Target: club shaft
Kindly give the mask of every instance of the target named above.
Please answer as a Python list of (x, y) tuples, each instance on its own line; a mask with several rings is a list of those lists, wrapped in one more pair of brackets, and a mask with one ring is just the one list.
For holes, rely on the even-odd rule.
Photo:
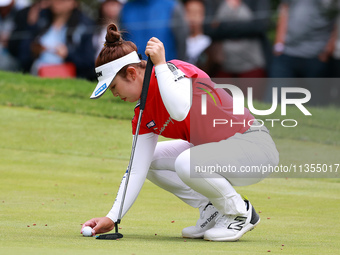
[(138, 137), (140, 127), (141, 123), (142, 113), (143, 115), (143, 110), (140, 110), (140, 111), (137, 124), (135, 136), (134, 135), (133, 141), (131, 153), (130, 160), (127, 171), (127, 174), (125, 178), (125, 183), (122, 198), (119, 212), (118, 217), (118, 219), (116, 223), (116, 232), (118, 232), (117, 226), (120, 222), (123, 209), (127, 188), (130, 176), (131, 169), (133, 161), (135, 149)]
[(126, 194), (132, 166), (134, 157), (135, 149), (139, 133), (141, 122), (142, 117), (146, 102), (147, 95), (152, 72), (153, 64), (150, 57), (149, 57), (147, 61), (144, 77), (141, 95), (140, 102), (140, 110), (135, 134), (133, 138), (132, 150), (131, 151), (130, 160), (127, 171), (123, 193), (121, 200), (120, 208), (119, 210), (117, 222), (115, 224), (115, 228), (117, 234), (118, 232), (118, 224), (120, 224), (122, 215), (125, 198)]

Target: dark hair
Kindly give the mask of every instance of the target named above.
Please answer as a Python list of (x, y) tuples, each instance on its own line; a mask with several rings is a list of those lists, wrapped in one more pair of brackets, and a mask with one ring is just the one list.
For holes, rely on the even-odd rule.
[[(122, 39), (121, 34), (117, 27), (114, 23), (110, 23), (107, 27), (106, 41), (95, 62), (95, 67), (97, 67), (105, 64), (122, 57), (134, 51), (137, 51), (137, 47), (134, 43), (130, 41), (126, 41)], [(123, 77), (126, 77), (126, 68), (131, 65), (127, 65), (121, 69), (117, 74)], [(143, 61), (137, 64), (130, 64), (139, 67), (145, 69), (146, 65), (146, 61)]]

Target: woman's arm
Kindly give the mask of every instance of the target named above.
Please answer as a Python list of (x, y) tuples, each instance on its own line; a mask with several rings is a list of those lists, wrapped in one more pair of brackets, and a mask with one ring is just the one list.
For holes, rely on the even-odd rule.
[(333, 28), (333, 30), (329, 39), (325, 47), (322, 52), (318, 55), (320, 61), (325, 62), (327, 62), (334, 52), (336, 47), (336, 43), (338, 36), (338, 29), (337, 25), (339, 24), (335, 24)]
[[(191, 105), (191, 79), (184, 77), (184, 72), (182, 77), (177, 78), (173, 73), (168, 67), (166, 63), (155, 67), (155, 71), (161, 96), (164, 104), (168, 112), (173, 119), (177, 121), (181, 121), (185, 119), (189, 112)], [(179, 69), (175, 72), (181, 72)]]
[[(122, 218), (130, 208), (136, 199), (143, 185), (146, 178), (147, 173), (149, 169), (154, 152), (155, 147), (157, 143), (158, 136), (152, 133), (148, 133), (150, 134), (139, 135), (136, 145), (135, 151), (135, 155), (133, 161), (129, 182), (127, 188), (123, 209), (121, 217)], [(86, 222), (82, 225), (82, 229), (86, 226), (93, 228), (92, 235), (104, 233), (111, 231), (114, 227), (118, 219), (120, 207), (124, 190), (126, 178), (126, 172), (124, 175), (116, 197), (116, 199), (112, 208), (106, 217), (94, 218)]]
[[(157, 143), (158, 135), (151, 133), (147, 134), (139, 135), (136, 145), (129, 181), (127, 188), (123, 209), (122, 214), (122, 218), (130, 208), (135, 201), (143, 185), (147, 175), (154, 153), (155, 148)], [(112, 208), (106, 217), (110, 218), (113, 222), (117, 221), (125, 185), (126, 177), (127, 173), (125, 173), (119, 188), (117, 196)]]
[(284, 50), (285, 39), (287, 30), (288, 18), (289, 9), (289, 5), (286, 3), (282, 3), (279, 8), (279, 15), (277, 25), (275, 41), (274, 46), (274, 54), (277, 55), (277, 56), (282, 54)]
[(191, 106), (191, 79), (185, 78), (185, 74), (174, 66), (172, 67), (176, 70), (171, 71), (168, 67), (166, 63), (165, 56), (165, 51), (163, 43), (157, 38), (153, 37), (148, 41), (147, 46), (145, 52), (146, 55), (151, 57), (151, 59), (155, 66), (155, 70), (157, 78), (159, 88), (162, 99), (165, 106), (168, 112), (173, 119), (177, 121), (181, 121), (185, 119), (188, 113)]

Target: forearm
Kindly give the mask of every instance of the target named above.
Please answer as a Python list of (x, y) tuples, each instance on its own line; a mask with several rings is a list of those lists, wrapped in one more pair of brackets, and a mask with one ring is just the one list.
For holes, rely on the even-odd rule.
[(181, 121), (185, 119), (189, 112), (191, 105), (191, 79), (184, 77), (177, 80), (173, 73), (170, 70), (166, 64), (155, 66), (156, 74), (159, 88), (162, 99), (165, 106), (168, 112), (173, 119), (177, 121)]
[(324, 52), (329, 53), (327, 54), (332, 54), (334, 52), (335, 48), (336, 41), (338, 37), (338, 29), (336, 24), (333, 29), (332, 33), (325, 47)]
[(122, 199), (125, 187), (126, 177), (127, 173), (124, 174), (123, 178), (118, 191), (113, 207), (107, 215), (113, 222), (117, 222), (119, 214), (120, 207), (122, 202), (124, 202), (121, 218), (122, 218), (134, 203), (143, 185), (146, 178), (147, 173), (149, 169), (154, 152), (155, 147), (157, 143), (158, 136), (152, 133), (149, 134), (139, 135), (136, 145), (134, 157), (129, 180), (124, 201)]
[(278, 53), (282, 52), (284, 46), (287, 28), (288, 20), (288, 14), (289, 8), (288, 4), (284, 3), (282, 3), (279, 8), (279, 14), (276, 32), (274, 51)]

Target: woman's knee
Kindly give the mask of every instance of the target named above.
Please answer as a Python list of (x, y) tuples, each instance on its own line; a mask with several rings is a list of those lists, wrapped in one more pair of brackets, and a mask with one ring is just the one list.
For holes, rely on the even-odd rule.
[(187, 183), (187, 182), (190, 178), (190, 150), (188, 149), (180, 154), (176, 159), (175, 164), (175, 169), (177, 174), (183, 182)]
[(172, 141), (168, 141), (158, 142), (158, 143), (155, 150), (152, 161), (150, 165), (150, 169), (156, 169), (175, 170), (174, 167), (175, 161), (179, 154), (184, 151), (190, 148), (190, 144), (188, 142), (180, 140), (176, 140)]

